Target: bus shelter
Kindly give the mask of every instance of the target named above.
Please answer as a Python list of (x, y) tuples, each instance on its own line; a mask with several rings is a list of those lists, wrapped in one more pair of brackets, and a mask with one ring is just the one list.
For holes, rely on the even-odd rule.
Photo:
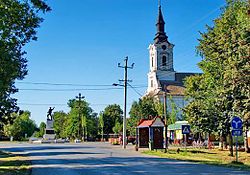
[(156, 117), (152, 119), (142, 119), (137, 126), (136, 131), (136, 144), (137, 148), (149, 148), (150, 150), (157, 149), (163, 149), (164, 147), (164, 123), (160, 117)]

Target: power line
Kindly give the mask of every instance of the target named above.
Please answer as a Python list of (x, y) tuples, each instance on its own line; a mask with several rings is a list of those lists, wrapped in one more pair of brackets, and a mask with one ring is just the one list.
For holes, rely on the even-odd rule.
[[(17, 103), (18, 105), (31, 106), (69, 106), (66, 104), (61, 104), (53, 103), (55, 104), (51, 103), (53, 104), (49, 103)], [(89, 103), (89, 105), (94, 106), (107, 106), (111, 104), (97, 104), (99, 103), (95, 104)], [(132, 105), (132, 103), (129, 103), (129, 105)], [(117, 104), (121, 106), (123, 105), (119, 104)]]
[(122, 88), (98, 88), (100, 89), (96, 88), (91, 88), (75, 89), (50, 89), (34, 88), (21, 88), (18, 90), (25, 91), (54, 91), (52, 92), (59, 91), (57, 92), (62, 91), (95, 91), (110, 90), (115, 90), (124, 89)]
[(128, 83), (128, 84), (140, 97), (143, 96), (140, 92), (136, 90), (137, 89), (132, 86), (132, 85)]
[(67, 104), (51, 104), (37, 103), (18, 103), (16, 104), (21, 105), (34, 106), (67, 106)]
[[(52, 91), (54, 92), (59, 91), (57, 92), (63, 91), (61, 92), (68, 91), (98, 91), (113, 90), (120, 90), (124, 88), (118, 87), (111, 87), (109, 88), (89, 88), (73, 89), (55, 89), (39, 88), (21, 88), (18, 90), (23, 91)], [(133, 87), (130, 87), (134, 89), (135, 88), (144, 88), (148, 86), (137, 86)]]
[[(41, 82), (22, 82), (19, 81), (15, 83), (21, 84), (25, 84), (40, 85), (44, 85), (59, 86), (81, 86), (85, 87), (83, 86), (88, 87), (113, 87), (113, 85), (101, 84), (79, 84), (63, 83), (57, 83)], [(137, 88), (140, 87), (148, 87), (144, 84), (137, 84), (139, 85), (135, 85), (133, 86)]]
[(90, 85), (84, 84), (86, 85), (82, 84), (78, 84), (64, 83), (56, 83), (40, 82), (17, 82), (15, 83), (21, 84), (25, 84), (40, 85), (46, 85), (61, 86), (94, 86), (98, 87), (98, 86), (102, 87), (103, 86), (110, 87), (113, 85), (103, 85), (97, 84), (93, 85), (95, 84), (91, 85), (90, 83)]

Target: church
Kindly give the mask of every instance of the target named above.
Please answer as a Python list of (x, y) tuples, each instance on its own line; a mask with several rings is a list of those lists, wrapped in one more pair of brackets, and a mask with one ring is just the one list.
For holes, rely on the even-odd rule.
[(184, 99), (184, 89), (185, 91), (184, 83), (184, 79), (189, 76), (195, 75), (195, 73), (190, 73), (178, 72), (174, 70), (173, 61), (173, 51), (174, 45), (168, 41), (168, 37), (165, 32), (165, 24), (161, 8), (161, 5), (159, 5), (158, 15), (156, 25), (157, 31), (154, 39), (154, 43), (149, 45), (149, 63), (150, 67), (148, 75), (148, 86), (147, 91), (145, 95), (147, 96), (151, 96), (157, 99), (162, 103), (164, 102), (164, 93), (166, 93), (167, 98), (166, 102), (167, 106), (167, 111), (170, 112), (171, 110), (171, 101), (175, 103), (178, 108), (177, 120), (182, 120), (183, 116), (181, 110), (188, 102)]

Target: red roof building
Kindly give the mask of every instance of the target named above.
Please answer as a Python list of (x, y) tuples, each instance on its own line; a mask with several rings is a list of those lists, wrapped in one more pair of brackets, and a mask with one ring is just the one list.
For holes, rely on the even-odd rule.
[(137, 144), (139, 148), (149, 148), (150, 150), (155, 149), (163, 149), (164, 143), (163, 133), (164, 129), (164, 123), (160, 117), (156, 117), (152, 119), (143, 119), (138, 123), (137, 130)]

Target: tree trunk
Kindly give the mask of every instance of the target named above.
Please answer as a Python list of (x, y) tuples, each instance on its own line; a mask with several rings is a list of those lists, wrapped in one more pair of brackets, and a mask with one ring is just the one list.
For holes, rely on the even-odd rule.
[(104, 140), (104, 131), (102, 126), (102, 143)]
[(250, 152), (249, 146), (248, 143), (248, 129), (249, 129), (247, 125), (245, 128), (244, 138), (244, 142), (245, 152)]
[(227, 139), (225, 134), (222, 135), (223, 139), (223, 149), (227, 149)]
[(208, 149), (211, 149), (210, 137), (210, 133), (208, 133), (208, 144), (207, 145)]
[(222, 150), (224, 149), (224, 138), (222, 134), (220, 136), (219, 149)]

